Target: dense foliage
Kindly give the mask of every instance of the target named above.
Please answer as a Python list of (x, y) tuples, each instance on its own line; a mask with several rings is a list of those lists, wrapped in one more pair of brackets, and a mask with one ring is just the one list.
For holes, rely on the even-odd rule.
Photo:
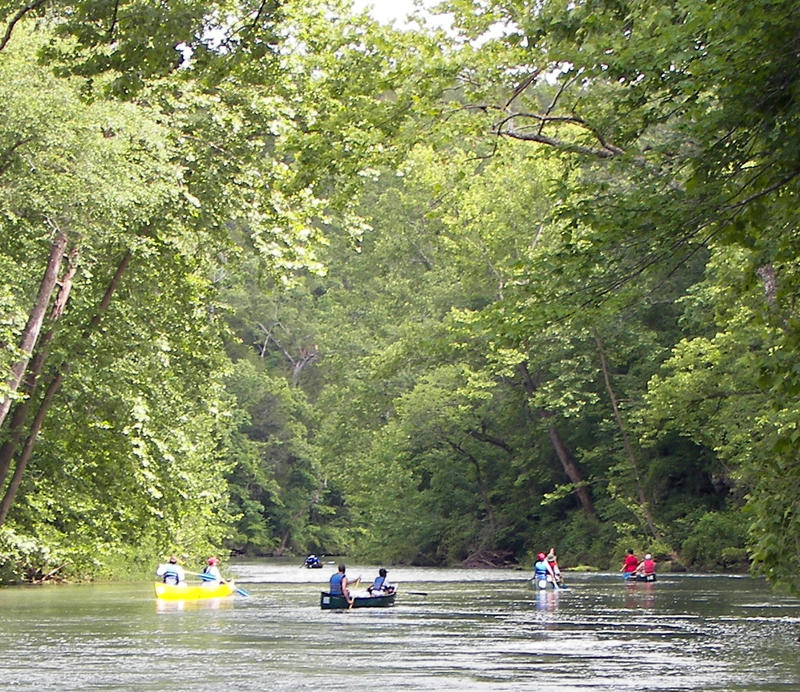
[(454, 23), (450, 34), (382, 27), (339, 2), (259, 3), (181, 2), (169, 8), (139, 0), (108, 7), (102, 3), (0, 4), (7, 35), (0, 46), (0, 332), (3, 406), (0, 410), (0, 576), (20, 579), (117, 573), (175, 550), (190, 562), (213, 549), (248, 554), (346, 553), (363, 559), (432, 564), (527, 564), (533, 552), (556, 545), (563, 564), (616, 568), (628, 546), (688, 570), (752, 569), (797, 590), (797, 398), (795, 309), (800, 21), (789, 2), (614, 2), (454, 0), (442, 4)]

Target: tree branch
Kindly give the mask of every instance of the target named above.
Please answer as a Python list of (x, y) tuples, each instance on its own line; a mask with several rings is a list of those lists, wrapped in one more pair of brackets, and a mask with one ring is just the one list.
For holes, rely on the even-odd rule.
[(4, 152), (0, 158), (0, 175), (4, 173), (10, 167), (12, 159), (12, 155), (15, 150), (27, 143), (34, 140), (34, 137), (30, 136), (19, 140), (13, 144)]
[(113, 38), (114, 31), (117, 25), (118, 18), (119, 4), (119, 0), (115, 0), (112, 14), (111, 21), (107, 34), (108, 39), (110, 42)]
[(36, 9), (45, 4), (48, 0), (36, 0), (22, 8), (13, 16), (9, 22), (4, 35), (2, 39), (0, 39), (0, 51), (3, 50), (10, 40), (12, 32), (16, 25), (27, 13)]

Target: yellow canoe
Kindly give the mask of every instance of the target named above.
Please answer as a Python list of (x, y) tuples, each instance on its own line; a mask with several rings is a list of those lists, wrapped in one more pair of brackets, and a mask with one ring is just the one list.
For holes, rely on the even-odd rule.
[(235, 592), (236, 588), (233, 581), (211, 585), (172, 585), (161, 583), (154, 583), (155, 594), (158, 599), (167, 600), (195, 600), (221, 598), (230, 596)]

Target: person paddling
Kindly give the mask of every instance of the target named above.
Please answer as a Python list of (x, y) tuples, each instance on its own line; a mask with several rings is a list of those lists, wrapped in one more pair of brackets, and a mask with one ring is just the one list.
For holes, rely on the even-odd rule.
[(629, 579), (635, 575), (639, 562), (638, 558), (635, 555), (633, 549), (628, 549), (627, 553), (625, 557), (620, 571), (625, 579)]
[(160, 577), (165, 584), (174, 585), (185, 584), (185, 573), (183, 568), (178, 563), (177, 556), (171, 555), (167, 563), (163, 563), (158, 566), (156, 570), (156, 576)]
[(303, 565), (307, 568), (322, 568), (322, 563), (320, 558), (313, 554), (310, 554), (305, 560)]
[(344, 564), (339, 564), (337, 573), (336, 573), (330, 577), (329, 586), (329, 591), (330, 595), (344, 597), (348, 604), (352, 605), (352, 600), (348, 588), (348, 581), (346, 575), (346, 568)]
[(656, 579), (655, 570), (656, 564), (651, 554), (646, 554), (641, 562), (637, 565), (636, 574), (638, 578), (647, 581), (655, 581)]
[(551, 547), (546, 557), (546, 559), (549, 564), (553, 579), (556, 584), (563, 587), (563, 582), (554, 547)]
[(203, 586), (216, 586), (222, 583), (223, 579), (219, 567), (219, 559), (213, 556), (208, 558), (207, 564), (203, 569), (202, 574), (207, 576), (203, 576)]
[(384, 568), (379, 568), (379, 575), (367, 589), (371, 596), (381, 596), (390, 594), (395, 591), (395, 587), (389, 584), (387, 580), (387, 570)]

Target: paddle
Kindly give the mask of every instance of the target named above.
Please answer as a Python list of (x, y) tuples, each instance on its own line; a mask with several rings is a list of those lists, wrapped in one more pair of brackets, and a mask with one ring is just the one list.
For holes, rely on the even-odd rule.
[[(210, 574), (206, 573), (188, 573), (199, 578), (204, 581), (216, 581), (216, 577)], [(244, 597), (249, 597), (249, 593), (244, 589), (239, 587), (235, 587), (235, 591), (239, 594)], [(227, 583), (224, 579), (222, 583)]]
[(414, 595), (427, 596), (428, 594), (427, 592), (407, 591), (403, 591), (404, 594)]
[[(359, 575), (353, 583), (353, 588), (357, 588), (360, 584), (361, 578)], [(355, 597), (351, 595), (350, 598), (348, 609), (352, 609), (355, 599)], [(348, 592), (349, 590), (350, 586), (349, 582), (347, 586), (348, 588)]]

